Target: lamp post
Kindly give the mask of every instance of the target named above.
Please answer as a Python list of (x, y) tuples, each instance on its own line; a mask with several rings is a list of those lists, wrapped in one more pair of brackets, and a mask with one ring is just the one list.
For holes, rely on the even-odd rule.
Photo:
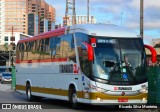
[(89, 24), (89, 0), (87, 0), (87, 21)]
[(143, 0), (140, 0), (140, 36), (143, 38), (141, 39), (145, 38), (143, 36)]

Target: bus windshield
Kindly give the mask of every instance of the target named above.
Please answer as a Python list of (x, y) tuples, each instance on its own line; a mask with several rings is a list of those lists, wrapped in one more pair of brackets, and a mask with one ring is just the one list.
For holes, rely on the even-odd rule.
[(121, 38), (115, 39), (98, 37), (96, 40), (97, 40), (96, 47), (94, 47), (95, 59), (93, 65), (93, 77), (96, 79), (101, 80), (105, 80), (108, 84), (115, 85), (117, 84), (122, 85), (134, 85), (146, 82), (147, 81), (146, 68), (146, 58), (144, 49), (142, 39), (138, 38), (134, 38), (130, 39), (126, 38)]

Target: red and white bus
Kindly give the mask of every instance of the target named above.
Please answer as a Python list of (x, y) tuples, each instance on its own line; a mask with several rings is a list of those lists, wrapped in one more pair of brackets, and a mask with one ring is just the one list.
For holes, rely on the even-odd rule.
[(27, 94), (27, 98), (30, 102), (34, 97), (44, 97), (65, 100), (70, 101), (73, 107), (77, 107), (78, 103), (97, 104), (107, 105), (108, 104), (114, 104), (141, 103), (146, 103), (147, 101), (148, 86), (146, 68), (147, 66), (145, 50), (145, 47), (149, 49), (152, 53), (152, 61), (155, 62), (156, 60), (156, 53), (154, 49), (150, 46), (144, 44), (142, 38), (132, 31), (131, 30), (114, 25), (108, 24), (83, 24), (81, 25), (69, 26), (65, 28), (58, 29), (44, 33), (34, 37), (25, 39), (19, 41), (17, 46), (16, 65), (16, 90), (22, 93)]

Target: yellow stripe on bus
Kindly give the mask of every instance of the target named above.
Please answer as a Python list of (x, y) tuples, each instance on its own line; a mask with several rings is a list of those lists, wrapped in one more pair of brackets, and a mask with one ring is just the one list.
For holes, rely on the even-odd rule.
[[(91, 92), (93, 93), (86, 92), (86, 93), (81, 91), (77, 91), (77, 97), (80, 98), (85, 98), (85, 94), (88, 94), (89, 96), (90, 97), (86, 99), (97, 100), (95, 99), (100, 98), (104, 100), (110, 99), (111, 100), (116, 100), (121, 98), (125, 99), (125, 98), (133, 100), (134, 99), (140, 99), (147, 98), (147, 93), (143, 93), (138, 95), (130, 96), (118, 96), (108, 95), (103, 93), (97, 92)], [(31, 91), (34, 92), (41, 93), (50, 94), (62, 96), (68, 96), (68, 90), (60, 89), (49, 88), (35, 87), (31, 87)], [(26, 87), (21, 85), (16, 85), (16, 90), (21, 90), (26, 91)]]

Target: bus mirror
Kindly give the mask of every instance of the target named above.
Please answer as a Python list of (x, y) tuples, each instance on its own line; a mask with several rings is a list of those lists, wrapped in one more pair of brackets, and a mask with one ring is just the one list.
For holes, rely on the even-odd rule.
[(81, 44), (82, 51), (83, 55), (84, 58), (86, 55), (89, 61), (93, 61), (94, 57), (93, 49), (92, 46), (87, 43), (86, 44), (85, 42)]
[(152, 63), (155, 63), (157, 60), (157, 55), (156, 50), (152, 47), (148, 45), (144, 45), (145, 47), (146, 48), (150, 50), (151, 54), (151, 59)]

